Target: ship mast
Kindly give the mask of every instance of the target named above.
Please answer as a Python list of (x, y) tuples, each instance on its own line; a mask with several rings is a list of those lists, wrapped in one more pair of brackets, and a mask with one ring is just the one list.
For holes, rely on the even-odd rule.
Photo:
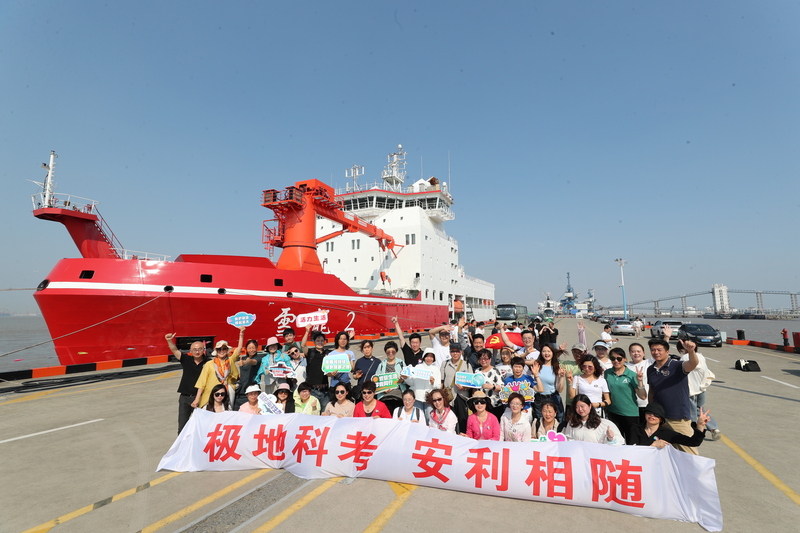
[(57, 155), (55, 151), (51, 151), (50, 154), (49, 164), (42, 163), (42, 167), (48, 170), (47, 174), (44, 181), (41, 185), (43, 190), (42, 194), (43, 202), (43, 206), (48, 207), (52, 205), (53, 194), (54, 184), (55, 186), (54, 180), (55, 168)]

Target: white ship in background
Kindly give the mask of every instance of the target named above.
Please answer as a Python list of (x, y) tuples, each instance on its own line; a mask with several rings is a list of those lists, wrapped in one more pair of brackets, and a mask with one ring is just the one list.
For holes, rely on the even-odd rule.
[(318, 252), (325, 272), (334, 274), (360, 294), (389, 295), (410, 298), (420, 295), (422, 302), (447, 304), (451, 318), (459, 318), (463, 313), (468, 320), (489, 321), (495, 318), (494, 284), (466, 275), (463, 266), (459, 264), (459, 243), (445, 232), (444, 223), (455, 218), (452, 206), (454, 201), (447, 184), (434, 177), (405, 186), (405, 153), (399, 144), (397, 152), (390, 154), (380, 182), (361, 185), (356, 181), (365, 171), (356, 165), (346, 171), (346, 177), (353, 181), (344, 188), (336, 190), (335, 200), (341, 203), (344, 210), (381, 228), (396, 239), (395, 251), (382, 251), (376, 241), (360, 234), (343, 231), (341, 224), (319, 217), (317, 221), (317, 235), (341, 234), (319, 245)]

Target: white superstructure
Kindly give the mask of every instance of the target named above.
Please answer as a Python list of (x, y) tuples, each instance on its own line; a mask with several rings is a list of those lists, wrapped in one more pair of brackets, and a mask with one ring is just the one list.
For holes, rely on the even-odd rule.
[[(318, 245), (318, 253), (326, 273), (334, 274), (354, 289), (364, 294), (391, 294), (404, 297), (421, 296), (422, 301), (447, 304), (453, 318), (465, 312), (467, 318), (485, 321), (494, 319), (494, 284), (466, 275), (458, 257), (459, 242), (446, 234), (443, 223), (456, 217), (452, 209), (453, 199), (446, 184), (433, 177), (405, 186), (405, 153), (399, 145), (397, 152), (390, 154), (380, 182), (363, 185), (357, 184), (357, 178), (363, 174), (363, 168), (356, 165), (345, 173), (354, 182), (336, 192), (336, 201), (342, 203), (345, 211), (350, 212), (382, 229), (396, 240), (396, 251), (381, 251), (376, 240), (357, 233), (345, 233)], [(322, 236), (341, 231), (341, 225), (318, 217), (317, 235)]]

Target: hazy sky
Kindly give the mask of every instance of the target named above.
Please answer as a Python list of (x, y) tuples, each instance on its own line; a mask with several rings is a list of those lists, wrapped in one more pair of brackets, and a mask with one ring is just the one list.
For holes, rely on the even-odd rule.
[[(459, 240), (461, 261), (469, 274), (496, 283), (496, 301), (515, 301), (535, 308), (543, 290), (561, 297), (569, 270), (575, 290), (595, 289), (599, 303), (620, 304), (620, 271), (613, 258), (624, 257), (628, 302), (708, 290), (717, 282), (735, 289), (799, 291), (800, 137), (800, 7), (797, 2), (462, 2), (316, 1), (300, 2), (120, 2), (3, 1), (0, 7), (0, 193), (4, 202), (0, 288), (35, 287), (60, 258), (78, 255), (63, 226), (33, 219), (29, 197), (45, 174), (39, 167), (56, 150), (58, 191), (102, 201), (101, 211), (126, 248), (178, 256), (182, 253), (262, 255), (261, 222), (272, 214), (259, 206), (260, 192), (314, 177), (342, 187), (345, 169), (356, 163), (366, 166), (366, 178), (378, 179), (388, 154), (401, 142), (408, 153), (410, 178), (435, 176), (447, 180), (449, 153), (456, 217), (447, 230)], [(36, 310), (30, 291), (2, 291), (0, 309)], [(766, 306), (789, 307), (789, 297), (765, 297)], [(755, 306), (754, 296), (732, 296), (734, 306)], [(711, 305), (706, 298), (689, 300), (690, 305)]]

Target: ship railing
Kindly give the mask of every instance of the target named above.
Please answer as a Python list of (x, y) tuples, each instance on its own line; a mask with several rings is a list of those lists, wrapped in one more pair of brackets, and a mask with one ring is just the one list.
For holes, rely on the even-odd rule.
[(129, 250), (122, 248), (114, 248), (121, 259), (143, 260), (152, 261), (166, 261), (172, 256), (161, 254), (156, 254), (148, 252)]
[[(493, 287), (495, 285), (491, 283), (484, 280), (473, 277), (468, 275), (464, 275), (465, 279), (475, 283), (489, 287)], [(463, 271), (463, 267), (459, 267), (462, 269)]]
[(69, 209), (84, 213), (93, 214), (97, 214), (97, 206), (100, 202), (85, 198), (68, 194), (60, 193), (51, 193), (49, 201), (45, 206), (45, 196), (43, 191), (31, 196), (33, 206), (34, 210), (44, 208), (56, 208)]
[(453, 199), (450, 193), (447, 183), (431, 186), (423, 190), (417, 190), (414, 186), (398, 187), (392, 187), (381, 181), (373, 181), (373, 182), (362, 184), (348, 185), (342, 188), (338, 188), (334, 190), (335, 195), (340, 195), (358, 192), (364, 192), (372, 190), (377, 190), (407, 194), (411, 193), (430, 192), (441, 192), (452, 201)]

